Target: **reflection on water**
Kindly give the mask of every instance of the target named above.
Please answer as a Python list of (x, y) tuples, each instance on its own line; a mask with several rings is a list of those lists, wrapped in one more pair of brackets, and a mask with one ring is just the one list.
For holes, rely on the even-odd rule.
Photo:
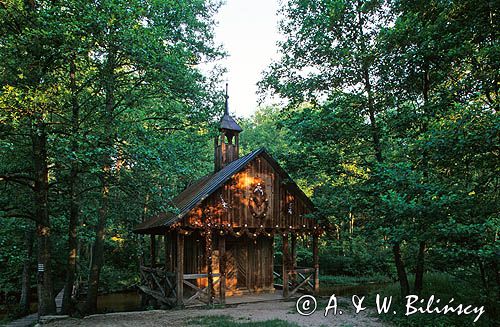
[[(136, 311), (141, 310), (141, 297), (137, 291), (126, 291), (117, 293), (103, 294), (98, 296), (97, 304), (97, 308), (99, 313), (119, 312), (132, 311)], [(9, 312), (7, 308), (2, 309), (4, 310), (0, 310), (0, 321), (9, 317)], [(30, 306), (30, 313), (37, 313), (37, 302), (32, 302)], [(83, 304), (83, 301), (78, 303)], [(13, 305), (12, 309), (16, 307)]]
[[(102, 313), (111, 312), (136, 311), (141, 310), (141, 298), (138, 291), (128, 291), (126, 292), (116, 293), (101, 295), (98, 298), (98, 311)], [(329, 284), (325, 282), (320, 285), (320, 295), (327, 296), (334, 294), (340, 296), (350, 296), (354, 294), (359, 295), (366, 295), (377, 290), (387, 285), (387, 283), (368, 283), (357, 285), (341, 285)]]
[[(103, 313), (115, 312), (136, 311), (141, 310), (141, 298), (138, 291), (127, 291), (123, 292), (113, 293), (99, 295), (97, 303), (98, 308), (98, 312)], [(320, 295), (325, 296), (329, 296), (333, 294), (340, 296), (349, 296), (354, 294), (359, 295), (367, 295), (367, 294), (388, 285), (385, 283), (370, 283), (358, 285), (339, 285), (324, 283), (322, 283), (320, 287)], [(7, 317), (7, 312), (0, 312), (0, 320)], [(34, 311), (32, 312), (36, 312), (36, 303), (32, 303)]]
[(369, 283), (357, 285), (339, 285), (324, 283), (320, 284), (320, 295), (325, 296), (329, 296), (333, 294), (340, 296), (350, 296), (355, 294), (358, 295), (367, 295), (370, 293), (387, 285), (387, 283)]
[(137, 291), (129, 291), (125, 292), (98, 295), (97, 308), (100, 313), (112, 312), (116, 312), (133, 311), (141, 310), (141, 297)]

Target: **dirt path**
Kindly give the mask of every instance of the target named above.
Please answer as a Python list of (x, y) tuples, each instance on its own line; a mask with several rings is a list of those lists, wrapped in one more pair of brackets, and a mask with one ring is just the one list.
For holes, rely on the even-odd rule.
[[(344, 310), (343, 314), (334, 316), (330, 315), (324, 318), (324, 310), (319, 310), (309, 316), (302, 316), (297, 313), (295, 307), (295, 302), (261, 302), (257, 303), (242, 304), (235, 307), (208, 310), (204, 309), (195, 309), (162, 311), (158, 310), (139, 312), (115, 313), (90, 316), (83, 319), (69, 319), (51, 322), (46, 326), (55, 327), (78, 326), (119, 326), (128, 327), (137, 326), (141, 327), (156, 326), (194, 326), (199, 324), (192, 322), (208, 316), (228, 316), (238, 322), (263, 321), (277, 319), (295, 323), (299, 325), (308, 327), (317, 326), (371, 326), (375, 327), (384, 326), (389, 326), (373, 315), (373, 312), (362, 312), (356, 315), (352, 309)], [(347, 307), (345, 300), (341, 300), (339, 307)]]

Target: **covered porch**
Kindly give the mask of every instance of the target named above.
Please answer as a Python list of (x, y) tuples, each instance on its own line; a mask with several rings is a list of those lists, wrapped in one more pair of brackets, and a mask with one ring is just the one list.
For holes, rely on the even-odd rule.
[[(216, 228), (204, 231), (172, 230), (162, 235), (150, 235), (150, 252), (147, 264), (144, 259), (140, 268), (141, 280), (140, 289), (146, 304), (164, 308), (179, 307), (189, 307), (207, 305), (230, 305), (253, 302), (274, 301), (293, 298), (305, 293), (310, 294), (317, 293), (319, 289), (318, 234), (311, 233), (313, 253), (313, 267), (296, 267), (296, 256), (297, 233), (287, 230), (275, 235), (281, 239), (282, 261), (274, 265), (274, 232), (238, 231), (232, 235)], [(248, 247), (240, 245), (248, 242)]]

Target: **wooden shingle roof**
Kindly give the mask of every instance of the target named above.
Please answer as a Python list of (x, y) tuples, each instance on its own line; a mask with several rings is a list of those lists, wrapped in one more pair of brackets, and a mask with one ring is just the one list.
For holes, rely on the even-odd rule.
[(219, 171), (208, 175), (201, 178), (189, 186), (182, 192), (172, 200), (176, 212), (170, 212), (162, 213), (136, 226), (133, 231), (142, 234), (149, 234), (171, 225), (183, 218), (188, 213), (214, 192), (218, 189), (234, 175), (239, 172), (256, 157), (260, 155), (264, 157), (276, 170), (280, 174), (287, 180), (287, 184), (299, 197), (303, 199), (308, 206), (315, 208), (311, 201), (293, 181), (290, 177), (268, 153), (264, 148), (260, 148), (230, 163)]
[(220, 122), (220, 129), (232, 130), (233, 131), (240, 132), (243, 130), (229, 114), (224, 114)]

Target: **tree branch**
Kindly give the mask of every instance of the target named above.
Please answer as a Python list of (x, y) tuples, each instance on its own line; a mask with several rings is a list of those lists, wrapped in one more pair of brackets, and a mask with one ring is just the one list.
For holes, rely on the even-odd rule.
[(34, 188), (34, 179), (28, 176), (21, 175), (15, 174), (16, 175), (7, 174), (3, 174), (5, 175), (0, 175), (0, 181), (13, 182), (22, 185), (26, 186), (33, 190)]

